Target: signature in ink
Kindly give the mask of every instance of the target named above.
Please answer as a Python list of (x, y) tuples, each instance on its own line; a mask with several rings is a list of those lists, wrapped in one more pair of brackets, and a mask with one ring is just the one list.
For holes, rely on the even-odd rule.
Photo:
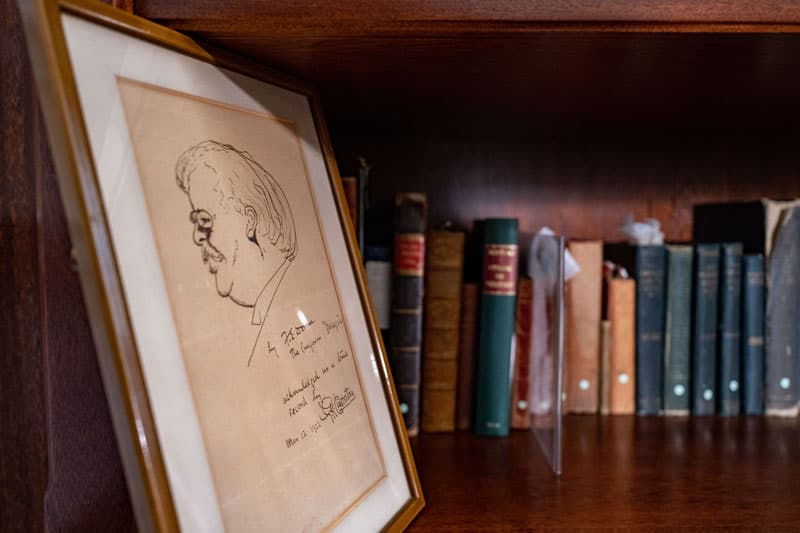
[(322, 411), (319, 417), (321, 421), (329, 418), (333, 423), (355, 399), (356, 395), (349, 387), (345, 387), (341, 395), (334, 394), (322, 397), (318, 402), (318, 405)]
[(302, 334), (311, 326), (315, 324), (315, 320), (311, 320), (304, 324), (290, 327), (289, 329), (282, 331), (280, 336), (284, 343), (287, 346), (294, 341)]

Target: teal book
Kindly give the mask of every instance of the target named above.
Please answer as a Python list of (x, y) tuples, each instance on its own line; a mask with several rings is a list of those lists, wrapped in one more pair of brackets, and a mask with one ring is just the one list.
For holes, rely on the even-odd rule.
[(720, 244), (697, 244), (695, 250), (694, 313), (694, 324), (692, 338), (692, 415), (711, 415), (715, 413), (718, 310)]
[(518, 264), (518, 221), (514, 219), (487, 219), (483, 225), (484, 244), (483, 251), (483, 278), (481, 288), (479, 344), (476, 379), (475, 421), (474, 429), (477, 434), (491, 436), (506, 436), (509, 432), (511, 389), (511, 353), (514, 330)]
[(742, 354), (742, 413), (749, 415), (761, 415), (764, 411), (764, 348), (765, 344), (764, 329), (765, 297), (765, 283), (764, 256), (760, 254), (746, 254), (743, 259), (742, 330), (741, 346)]
[(719, 307), (719, 328), (718, 349), (719, 353), (718, 386), (718, 414), (725, 416), (734, 416), (740, 413), (740, 394), (741, 306), (742, 263), (743, 247), (741, 243), (723, 243), (721, 249)]
[(663, 395), (664, 413), (668, 415), (688, 415), (690, 411), (689, 394), (690, 390), (691, 306), (693, 259), (693, 249), (691, 245), (666, 245), (667, 265), (664, 358), (664, 382)]
[(635, 334), (635, 354), (636, 376), (635, 380), (636, 398), (636, 412), (640, 415), (660, 415), (663, 410), (663, 372), (664, 368), (663, 353), (664, 346), (666, 261), (665, 245), (632, 245), (621, 243), (612, 243), (605, 246), (606, 259), (624, 267), (636, 280), (636, 288), (635, 313), (636, 317)]

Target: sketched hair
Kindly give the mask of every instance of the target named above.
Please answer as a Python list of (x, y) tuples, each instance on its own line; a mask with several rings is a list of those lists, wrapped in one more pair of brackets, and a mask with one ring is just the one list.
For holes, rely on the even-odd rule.
[(284, 256), (291, 261), (296, 257), (297, 241), (294, 221), (290, 207), (283, 190), (275, 179), (247, 152), (238, 150), (232, 146), (211, 140), (206, 140), (187, 149), (178, 159), (175, 171), (177, 184), (185, 193), (189, 194), (191, 176), (199, 168), (206, 167), (228, 184), (221, 191), (224, 200), (238, 212), (244, 216), (246, 206), (253, 206), (259, 218), (258, 238), (266, 238), (283, 252)]

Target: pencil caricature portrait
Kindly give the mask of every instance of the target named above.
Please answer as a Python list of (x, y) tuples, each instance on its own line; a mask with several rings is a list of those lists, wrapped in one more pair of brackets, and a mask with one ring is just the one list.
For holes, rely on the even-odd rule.
[[(192, 240), (200, 249), (200, 256), (213, 277), (218, 295), (240, 306), (253, 308), (251, 324), (262, 329), (278, 289), (297, 252), (297, 237), (291, 209), (283, 190), (275, 178), (246, 152), (213, 140), (208, 140), (187, 148), (178, 159), (175, 170), (177, 185), (187, 195), (190, 205), (189, 220), (192, 226)], [(252, 363), (252, 350), (247, 364)]]

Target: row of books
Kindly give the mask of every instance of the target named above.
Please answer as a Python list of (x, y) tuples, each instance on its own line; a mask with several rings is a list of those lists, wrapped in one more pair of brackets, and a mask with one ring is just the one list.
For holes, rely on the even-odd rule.
[[(564, 406), (567, 412), (625, 414), (797, 414), (799, 369), (796, 353), (800, 349), (798, 244), (800, 212), (795, 203), (765, 201), (696, 206), (694, 243), (636, 245), (575, 240), (567, 247), (581, 270), (565, 284), (565, 338)], [(542, 300), (538, 280), (518, 275), (519, 249), (517, 221), (513, 219), (484, 220), (471, 245), (463, 232), (449, 229), (426, 231), (426, 198), (423, 194), (405, 193), (396, 197), (394, 249), (367, 246), (365, 254), (368, 281), (389, 352), (394, 378), (409, 433), (473, 428), (479, 434), (506, 435), (511, 427), (530, 428), (530, 414), (536, 410), (536, 398), (552, 397), (553, 373), (532, 371), (531, 358), (537, 358), (536, 337), (548, 334), (547, 327), (536, 329), (536, 316), (553, 312)]]
[(742, 243), (709, 243), (653, 245), (605, 244), (599, 241), (570, 242), (569, 249), (582, 270), (567, 283), (565, 367), (566, 385), (565, 407), (568, 412), (655, 415), (662, 414), (733, 415), (762, 413), (764, 404), (764, 263), (762, 254), (743, 254)]

